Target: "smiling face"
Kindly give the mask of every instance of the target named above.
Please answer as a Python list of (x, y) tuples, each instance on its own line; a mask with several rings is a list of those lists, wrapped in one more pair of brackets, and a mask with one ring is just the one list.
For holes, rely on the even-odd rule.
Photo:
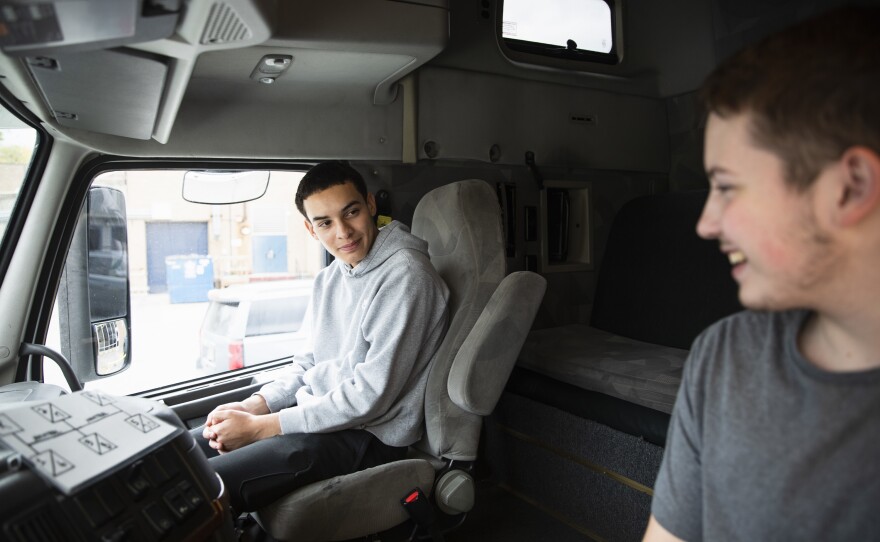
[(368, 254), (378, 233), (373, 217), (376, 211), (376, 204), (372, 194), (368, 194), (366, 200), (351, 182), (346, 182), (312, 194), (303, 201), (306, 217), (305, 226), (314, 237), (336, 258), (354, 267)]
[(816, 221), (816, 187), (822, 185), (822, 172), (812, 187), (800, 192), (785, 183), (783, 162), (773, 153), (755, 146), (749, 133), (749, 115), (741, 114), (724, 118), (711, 114), (706, 128), (705, 161), (711, 189), (696, 231), (702, 238), (719, 240), (721, 251), (727, 255), (732, 266), (732, 274), (739, 286), (739, 299), (744, 306), (754, 309), (779, 310), (799, 307), (810, 308), (814, 306), (832, 272), (836, 255), (835, 246)]

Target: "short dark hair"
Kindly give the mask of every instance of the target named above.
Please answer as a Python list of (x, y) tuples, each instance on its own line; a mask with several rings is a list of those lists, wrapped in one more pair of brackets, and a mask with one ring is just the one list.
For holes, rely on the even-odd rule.
[(790, 186), (803, 190), (809, 188), (827, 164), (837, 159), (849, 148), (856, 145), (865, 146), (880, 154), (880, 9), (873, 7), (843, 7), (809, 19), (744, 49), (720, 64), (706, 80), (701, 90), (701, 100), (708, 111), (723, 118), (743, 113), (751, 114), (751, 135), (755, 144), (776, 154), (784, 163), (785, 179)]
[(342, 162), (334, 161), (320, 163), (312, 167), (300, 181), (295, 197), (295, 203), (297, 208), (304, 217), (309, 220), (304, 208), (304, 200), (316, 193), (331, 187), (351, 182), (366, 202), (368, 195), (366, 184), (362, 176), (351, 166)]

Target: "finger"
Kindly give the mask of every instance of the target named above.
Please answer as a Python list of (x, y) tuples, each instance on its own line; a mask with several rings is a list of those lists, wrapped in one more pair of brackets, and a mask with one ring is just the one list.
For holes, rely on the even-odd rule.
[(218, 453), (223, 454), (228, 452), (229, 450), (227, 446), (226, 446), (222, 443), (218, 441), (214, 441), (216, 445), (215, 449)]
[(227, 403), (218, 406), (213, 410), (218, 411), (238, 410), (238, 403)]
[(216, 411), (212, 412), (209, 418), (212, 426), (216, 425), (228, 418), (227, 411), (220, 411), (214, 410)]

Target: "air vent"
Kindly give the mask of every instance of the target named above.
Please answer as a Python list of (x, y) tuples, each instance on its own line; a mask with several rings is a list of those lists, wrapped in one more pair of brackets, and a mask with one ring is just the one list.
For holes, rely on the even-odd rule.
[(234, 9), (227, 4), (222, 2), (216, 2), (211, 8), (201, 40), (201, 44), (215, 44), (235, 42), (251, 39), (253, 35), (250, 29)]
[(35, 511), (27, 517), (14, 520), (6, 524), (5, 529), (7, 535), (15, 542), (29, 542), (33, 541), (50, 542), (63, 542), (66, 538), (65, 531), (59, 525), (46, 506), (44, 506)]

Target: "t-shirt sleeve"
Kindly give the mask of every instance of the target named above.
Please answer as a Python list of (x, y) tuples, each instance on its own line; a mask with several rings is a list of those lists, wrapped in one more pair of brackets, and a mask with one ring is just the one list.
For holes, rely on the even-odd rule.
[(676, 536), (685, 540), (700, 540), (702, 536), (702, 470), (701, 457), (702, 441), (701, 418), (702, 394), (699, 383), (699, 369), (703, 361), (702, 336), (696, 340), (684, 367), (683, 379), (673, 410), (663, 459), (655, 485), (652, 506), (652, 514), (663, 527)]

